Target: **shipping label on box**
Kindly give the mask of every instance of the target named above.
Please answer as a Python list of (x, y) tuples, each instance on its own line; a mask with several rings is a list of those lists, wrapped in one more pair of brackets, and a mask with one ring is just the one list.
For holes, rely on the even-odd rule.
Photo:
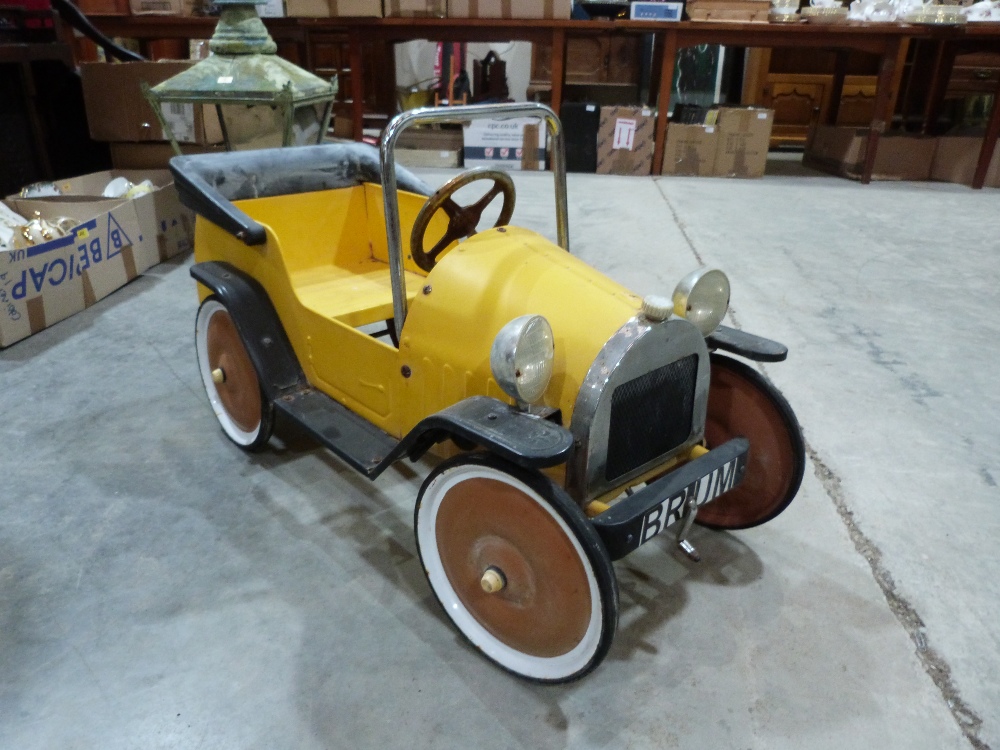
[(719, 110), (718, 123), (719, 138), (714, 169), (715, 176), (754, 178), (763, 176), (766, 164), (773, 118), (773, 111), (767, 109), (726, 107)]
[(601, 113), (597, 141), (597, 174), (648, 175), (651, 170), (654, 141), (655, 118), (651, 110), (647, 108), (618, 106), (601, 107)]
[(531, 19), (569, 19), (571, 14), (571, 0), (448, 0), (448, 17), (463, 18)]
[(434, 17), (443, 18), (447, 15), (448, 0), (384, 0), (384, 16), (389, 17)]
[(662, 169), (662, 174), (684, 176), (713, 176), (719, 137), (717, 127), (713, 125), (671, 123), (667, 130)]
[[(78, 224), (68, 235), (25, 248), (0, 252), (0, 347), (6, 347), (80, 311), (108, 295), (138, 275), (134, 244), (140, 232), (135, 211), (130, 203), (122, 203), (108, 211), (98, 211), (107, 202), (92, 201), (91, 212), (97, 207), (98, 214)], [(24, 216), (34, 216), (53, 221), (62, 216), (85, 213), (86, 209), (79, 201), (75, 204), (10, 198), (5, 202), (16, 212)]]
[(464, 129), (464, 155), (465, 167), (486, 166), (509, 170), (544, 170), (546, 158), (546, 130), (536, 118), (512, 118), (503, 120), (472, 120)]

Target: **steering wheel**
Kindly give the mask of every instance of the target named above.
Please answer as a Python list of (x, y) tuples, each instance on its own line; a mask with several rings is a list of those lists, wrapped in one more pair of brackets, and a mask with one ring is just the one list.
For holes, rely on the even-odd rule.
[[(422, 207), (416, 218), (412, 229), (410, 242), (411, 254), (416, 265), (428, 273), (437, 262), (438, 255), (454, 241), (476, 234), (478, 224), (486, 207), (499, 195), (503, 194), (503, 206), (494, 227), (507, 226), (512, 216), (515, 203), (515, 189), (511, 177), (503, 171), (481, 167), (464, 172), (446, 183), (434, 193)], [(473, 205), (460, 206), (450, 197), (461, 188), (476, 181), (491, 179), (493, 184), (489, 191)], [(442, 207), (449, 217), (448, 227), (443, 237), (429, 250), (424, 250), (424, 238), (432, 216)]]

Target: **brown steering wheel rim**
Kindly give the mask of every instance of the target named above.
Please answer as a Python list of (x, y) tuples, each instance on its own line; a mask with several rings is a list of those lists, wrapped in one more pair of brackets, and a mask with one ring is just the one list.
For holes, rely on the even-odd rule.
[[(515, 202), (515, 190), (513, 181), (507, 172), (486, 167), (477, 167), (454, 177), (437, 190), (422, 207), (415, 220), (410, 239), (410, 253), (416, 265), (428, 273), (436, 264), (438, 255), (454, 241), (474, 235), (483, 211), (499, 195), (503, 195), (503, 205), (499, 216), (493, 228), (507, 226), (513, 214)], [(494, 184), (487, 193), (475, 203), (468, 206), (460, 206), (450, 198), (460, 189), (476, 181), (492, 178)], [(449, 217), (449, 224), (444, 236), (427, 252), (424, 248), (424, 238), (431, 219), (436, 212), (443, 208)]]

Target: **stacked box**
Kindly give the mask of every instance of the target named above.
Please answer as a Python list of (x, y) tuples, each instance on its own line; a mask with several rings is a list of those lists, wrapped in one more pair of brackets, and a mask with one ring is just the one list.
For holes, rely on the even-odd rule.
[(290, 17), (382, 17), (382, 5), (381, 0), (286, 0), (286, 15)]
[(202, 4), (200, 0), (129, 0), (131, 15), (195, 16), (201, 13)]
[(569, 19), (571, 12), (571, 0), (448, 0), (448, 17), (461, 18), (534, 19)]
[(767, 109), (735, 107), (725, 107), (719, 110), (717, 123), (718, 129), (718, 142), (713, 174), (719, 176), (749, 178), (758, 178), (764, 175), (773, 121), (773, 111)]
[(650, 175), (654, 145), (655, 117), (649, 108), (618, 106), (601, 107), (597, 141), (597, 156), (596, 173), (601, 174), (612, 174), (641, 176)]
[[(141, 86), (144, 82), (152, 87), (190, 68), (197, 61), (162, 61), (158, 62), (84, 63), (80, 68), (90, 137), (95, 141), (136, 143), (167, 140), (154, 112), (142, 93)], [(179, 142), (203, 145), (219, 144), (223, 142), (223, 135), (215, 109), (191, 104), (174, 104), (165, 106), (164, 114)]]
[(447, 16), (448, 6), (448, 0), (384, 0), (383, 7), (385, 17), (437, 17), (442, 18)]
[(661, 173), (665, 175), (686, 176), (711, 176), (715, 174), (715, 164), (719, 138), (717, 125), (671, 123), (667, 130), (662, 169)]

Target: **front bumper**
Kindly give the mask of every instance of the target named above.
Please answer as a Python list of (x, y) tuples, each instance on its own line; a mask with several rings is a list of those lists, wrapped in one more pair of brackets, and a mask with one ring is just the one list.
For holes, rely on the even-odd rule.
[(685, 509), (693, 498), (697, 506), (704, 505), (740, 484), (745, 475), (750, 442), (744, 438), (734, 438), (704, 455), (667, 474), (593, 518), (592, 522), (603, 541), (612, 560), (620, 559), (682, 519)]

